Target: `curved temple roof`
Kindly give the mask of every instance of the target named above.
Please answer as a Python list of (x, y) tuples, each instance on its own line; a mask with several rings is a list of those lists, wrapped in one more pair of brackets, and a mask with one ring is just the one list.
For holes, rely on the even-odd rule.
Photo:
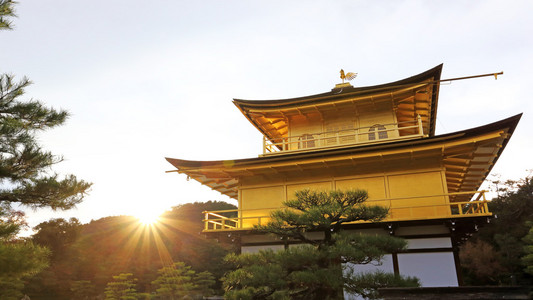
[(364, 87), (354, 87), (348, 84), (338, 85), (329, 92), (296, 98), (273, 100), (250, 100), (234, 99), (234, 103), (250, 122), (270, 140), (287, 136), (288, 116), (295, 115), (303, 115), (313, 113), (321, 113), (328, 110), (349, 109), (357, 110), (360, 105), (382, 101), (392, 101), (399, 122), (416, 120), (417, 115), (421, 116), (425, 133), (432, 137), (435, 132), (435, 125), (442, 64), (420, 74), (404, 79), (386, 84)]
[(431, 157), (439, 157), (446, 172), (446, 179), (449, 192), (456, 192), (477, 190), (494, 165), (510, 138), (521, 117), (521, 114), (493, 123), (471, 129), (415, 140), (406, 140), (388, 143), (363, 146), (357, 146), (276, 156), (220, 161), (192, 161), (179, 159), (165, 158), (175, 167), (179, 173), (184, 173), (203, 184), (232, 198), (237, 198), (239, 181), (242, 177), (259, 175), (264, 176), (282, 176), (291, 172), (311, 172), (326, 168), (334, 170), (337, 166), (349, 164), (357, 168), (370, 164), (378, 169), (382, 165), (398, 163)]

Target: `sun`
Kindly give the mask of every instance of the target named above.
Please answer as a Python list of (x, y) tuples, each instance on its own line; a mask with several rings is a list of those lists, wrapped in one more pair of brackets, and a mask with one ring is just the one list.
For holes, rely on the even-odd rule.
[(153, 216), (145, 215), (147, 216), (138, 217), (139, 221), (140, 222), (145, 225), (152, 225), (158, 222), (159, 221), (159, 217), (157, 216)]
[(161, 213), (148, 210), (139, 210), (135, 215), (136, 218), (138, 218), (139, 222), (145, 225), (153, 225), (159, 222), (159, 220)]

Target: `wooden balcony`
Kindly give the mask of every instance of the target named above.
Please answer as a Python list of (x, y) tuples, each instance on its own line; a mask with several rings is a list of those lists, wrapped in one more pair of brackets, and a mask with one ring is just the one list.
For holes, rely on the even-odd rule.
[(384, 124), (373, 125), (375, 126), (346, 129), (335, 131), (307, 133), (297, 136), (291, 136), (275, 139), (269, 139), (263, 135), (263, 155), (267, 155), (303, 151), (326, 148), (331, 148), (349, 145), (359, 145), (381, 143), (399, 140), (424, 137), (423, 126), (422, 121), (419, 115), (416, 121), (412, 121)]
[[(418, 220), (475, 217), (486, 216), (492, 216), (488, 209), (487, 202), (485, 195), (486, 191), (475, 191), (471, 192), (465, 192), (420, 196), (405, 198), (393, 198), (370, 200), (366, 202), (371, 205), (375, 202), (382, 204), (386, 202), (389, 209), (389, 216), (381, 222), (409, 221)], [(268, 208), (245, 210), (237, 209), (233, 210), (213, 211), (205, 211), (204, 226), (203, 232), (234, 231), (235, 230), (250, 230), (256, 225), (267, 224), (270, 220), (270, 212), (281, 208)], [(425, 204), (428, 202), (435, 202), (434, 199), (443, 199), (448, 203), (438, 204)], [(406, 206), (401, 203), (411, 202), (421, 200), (415, 205)], [(461, 199), (471, 199), (465, 201)]]

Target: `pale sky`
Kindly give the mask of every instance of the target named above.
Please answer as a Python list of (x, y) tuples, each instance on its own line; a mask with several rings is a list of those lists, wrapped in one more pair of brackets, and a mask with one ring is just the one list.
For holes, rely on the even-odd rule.
[(212, 200), (236, 202), (176, 173), (164, 173), (173, 168), (163, 157), (197, 160), (233, 159), (255, 157), (261, 152), (261, 135), (241, 114), (231, 102), (232, 98), (251, 99), (276, 99), (303, 96), (330, 91), (337, 82), (340, 68), (360, 74), (351, 84), (358, 86), (381, 84), (405, 78), (444, 63), (442, 79), (504, 71), (504, 76), (460, 81), (441, 86), (437, 118), (437, 134), (463, 130), (500, 120), (522, 112), (524, 116), (507, 147), (492, 172), (511, 179), (523, 178), (533, 166), (530, 154), (533, 143), (533, 100), (530, 92), (533, 64), (533, 1), (225, 1), (53, 0), (20, 0), (14, 30), (0, 32), (0, 72), (29, 77), (35, 84), (27, 90), (26, 97), (41, 100), (51, 107), (68, 109), (73, 114), (65, 125), (40, 135), (40, 139), (45, 148), (66, 159), (53, 169), (60, 174), (72, 173), (94, 184), (89, 196), (75, 209), (63, 212), (28, 211), (28, 221), (32, 227), (53, 217), (77, 217), (83, 222), (111, 215), (135, 215), (144, 210), (161, 212), (181, 203)]

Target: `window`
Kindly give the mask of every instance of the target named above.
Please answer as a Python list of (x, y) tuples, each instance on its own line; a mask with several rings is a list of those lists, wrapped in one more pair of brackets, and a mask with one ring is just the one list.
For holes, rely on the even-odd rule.
[(378, 139), (386, 139), (388, 138), (388, 134), (386, 130), (386, 127), (380, 124), (376, 124), (369, 128), (368, 139), (371, 140), (376, 140), (376, 130), (378, 133)]
[(309, 134), (304, 134), (299, 138), (300, 144), (300, 149), (314, 148), (315, 146), (315, 140), (313, 135)]
[(325, 145), (335, 145), (353, 143), (355, 142), (354, 120), (350, 119), (342, 119), (340, 120), (335, 119), (331, 120), (327, 120), (325, 123)]

